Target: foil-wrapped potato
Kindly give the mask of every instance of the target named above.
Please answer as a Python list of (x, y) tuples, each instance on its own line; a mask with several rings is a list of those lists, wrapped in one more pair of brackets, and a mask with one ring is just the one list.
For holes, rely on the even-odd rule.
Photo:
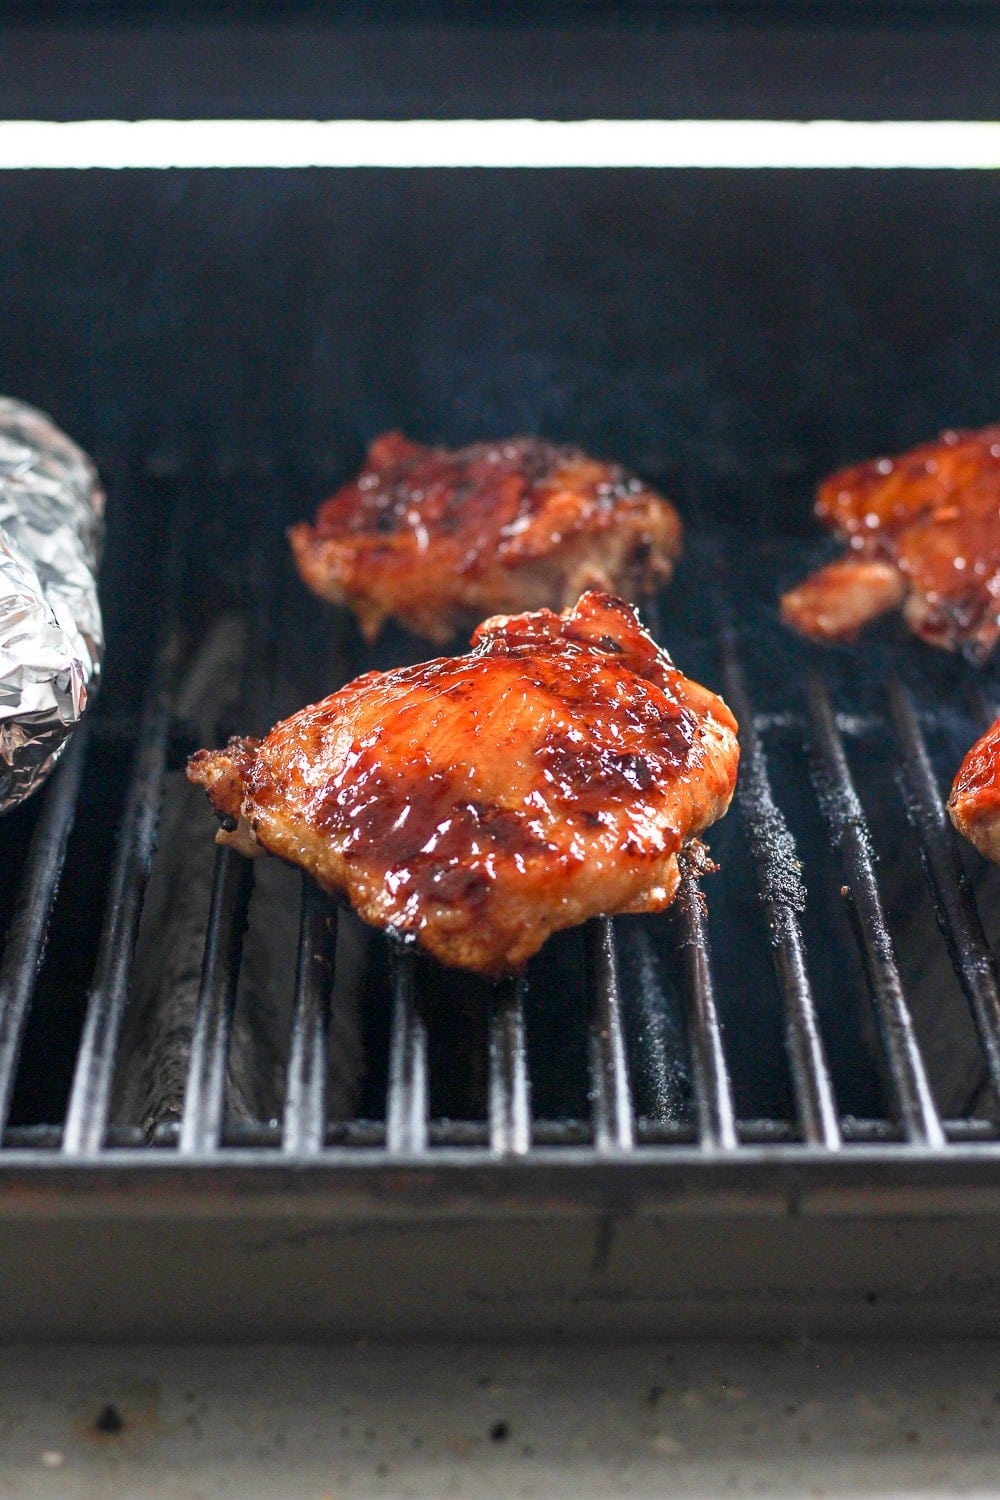
[(103, 530), (104, 495), (93, 462), (45, 414), (22, 402), (0, 396), (0, 812), (8, 810), (28, 796), (45, 780), (96, 689), (104, 644), (96, 578)]

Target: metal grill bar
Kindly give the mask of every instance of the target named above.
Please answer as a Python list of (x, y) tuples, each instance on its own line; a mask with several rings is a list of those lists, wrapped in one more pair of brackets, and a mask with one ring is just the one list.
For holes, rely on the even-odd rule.
[(799, 1117), (805, 1141), (836, 1149), (842, 1144), (837, 1109), (806, 964), (806, 950), (800, 922), (806, 899), (795, 842), (785, 819), (774, 799), (764, 747), (758, 733), (732, 633), (726, 630), (723, 637), (723, 674), (725, 695), (740, 725), (741, 763), (737, 791), (738, 803), (756, 868), (758, 887), (767, 921), (774, 965), (785, 1009), (786, 1043)]
[(595, 1149), (602, 1152), (629, 1151), (634, 1145), (633, 1108), (621, 1011), (620, 981), (613, 922), (605, 916), (587, 924), (588, 967), (593, 1006), (588, 1039), (591, 1110)]
[(865, 965), (903, 1129), (908, 1140), (940, 1148), (946, 1141), (931, 1091), (903, 989), (879, 891), (870, 832), (852, 778), (826, 686), (817, 674), (811, 675), (807, 690), (812, 772), (820, 804), (842, 858), (849, 882), (844, 891)]
[(172, 632), (158, 654), (143, 713), (134, 764), (122, 819), (111, 884), (65, 1122), (63, 1151), (72, 1157), (99, 1153), (106, 1133), (118, 1038), (128, 994), (129, 978), (140, 916), (154, 848), (171, 723), (171, 689), (178, 652), (178, 640)]
[(336, 941), (336, 916), (323, 893), (308, 876), (303, 875), (301, 913), (296, 970), (295, 995), (282, 1138), (283, 1150), (292, 1155), (316, 1155), (325, 1142), (326, 1118), (327, 1050)]
[(427, 1149), (429, 1096), (426, 1028), (416, 1006), (414, 960), (408, 952), (394, 946), (392, 952), (393, 1015), (390, 1044), (388, 1089), (386, 1109), (386, 1150), (392, 1154), (419, 1154)]
[(496, 1155), (525, 1154), (531, 1147), (530, 1083), (528, 1071), (524, 1011), (525, 980), (518, 976), (497, 987), (490, 1018), (489, 1049), (488, 1102), (490, 1149)]
[(26, 857), (24, 874), (9, 925), (0, 971), (0, 1141), (8, 1122), (24, 1028), (44, 950), (45, 937), (74, 820), (89, 736), (89, 727), (85, 722), (70, 742), (43, 798), (43, 804)]
[(968, 1001), (984, 1050), (995, 1097), (1000, 1101), (1000, 984), (996, 961), (987, 942), (972, 889), (959, 860), (946, 812), (910, 695), (897, 677), (888, 682), (889, 705), (903, 760), (897, 778), (908, 816), (918, 838), (922, 860), (934, 900), (936, 915), (958, 978)]
[(731, 1150), (737, 1146), (736, 1118), (731, 1083), (726, 1064), (714, 992), (704, 896), (694, 875), (684, 869), (674, 905), (677, 939), (683, 962), (688, 1002), (688, 1034), (692, 1057), (700, 1140), (705, 1148)]
[[(677, 944), (682, 957), (687, 999), (687, 1029), (692, 1061), (700, 1142), (707, 1149), (735, 1149), (737, 1144), (736, 1117), (731, 1082), (726, 1064), (714, 992), (706, 910), (703, 896), (696, 878), (682, 867), (681, 881), (672, 909)], [(654, 638), (662, 642), (663, 624), (659, 598), (654, 597), (647, 601), (644, 611)]]
[(220, 847), (217, 853), (198, 999), (179, 1141), (180, 1153), (192, 1155), (216, 1150), (220, 1144), (224, 1119), (228, 1052), (249, 902), (253, 886), (253, 864), (229, 847)]
[[(105, 1149), (170, 1150), (176, 1146), (180, 1128), (178, 1120), (159, 1124), (150, 1137), (139, 1125), (108, 1125)], [(225, 1126), (221, 1145), (226, 1148), (267, 1150), (270, 1161), (281, 1144), (281, 1126), (272, 1121), (230, 1121)], [(383, 1122), (355, 1118), (329, 1124), (326, 1133), (327, 1148), (382, 1149), (386, 1136)], [(478, 1149), (489, 1147), (488, 1126), (485, 1121), (445, 1120), (428, 1123), (429, 1145)], [(532, 1147), (590, 1147), (590, 1127), (578, 1120), (537, 1120), (532, 1125)], [(769, 1119), (740, 1119), (739, 1140), (741, 1145), (795, 1145), (799, 1139), (798, 1123)], [(61, 1145), (62, 1128), (59, 1124), (9, 1125), (4, 1150), (41, 1150), (54, 1155)], [(898, 1124), (887, 1120), (845, 1117), (842, 1123), (843, 1141), (853, 1144), (898, 1144), (903, 1138)], [(997, 1122), (971, 1116), (942, 1121), (948, 1145), (1000, 1145)], [(684, 1146), (693, 1143), (694, 1131), (680, 1122), (636, 1120), (636, 1139), (639, 1146)]]

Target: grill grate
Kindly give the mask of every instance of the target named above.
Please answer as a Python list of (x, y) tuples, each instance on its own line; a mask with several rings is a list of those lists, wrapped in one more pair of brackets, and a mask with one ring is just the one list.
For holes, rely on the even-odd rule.
[(675, 920), (679, 934), (678, 942), (689, 996), (688, 1033), (692, 1056), (694, 1085), (701, 1143), (707, 1147), (733, 1149), (737, 1144), (736, 1120), (731, 1081), (727, 1067), (715, 997), (705, 903), (694, 879), (685, 872), (675, 902)]
[(46, 932), (61, 873), (74, 820), (89, 737), (89, 725), (85, 725), (69, 746), (47, 792), (25, 864), (20, 891), (11, 914), (0, 972), (0, 1141), (8, 1121), (24, 1030), (44, 947)]
[(944, 1144), (944, 1136), (931, 1093), (902, 984), (880, 894), (870, 831), (853, 781), (827, 689), (819, 676), (811, 675), (807, 692), (813, 775), (819, 802), (828, 823), (833, 844), (840, 850), (849, 884), (844, 887), (844, 894), (866, 968), (903, 1128), (908, 1139), (937, 1147)]
[(114, 1068), (143, 900), (153, 855), (171, 723), (171, 688), (178, 646), (173, 635), (158, 656), (141, 723), (135, 761), (122, 820), (109, 895), (66, 1118), (62, 1148), (67, 1156), (88, 1156), (100, 1151), (106, 1134)]
[(324, 897), (313, 882), (302, 875), (301, 915), (296, 964), (295, 997), (287, 1079), (282, 1146), (288, 1155), (315, 1155), (324, 1146), (326, 1117), (326, 1065), (330, 1020), (330, 999), (336, 952), (336, 926)]
[[(469, 981), (482, 1019), (481, 1095), (469, 1118), (450, 1118), (433, 1108), (437, 1071), (433, 1014), (422, 1003), (427, 961), (386, 943), (388, 1022), (362, 1027), (369, 1082), (385, 1076), (383, 1110), (330, 1108), (330, 1041), (337, 1027), (338, 917), (330, 903), (303, 877), (281, 1119), (232, 1119), (227, 1110), (227, 1078), (256, 866), (223, 849), (216, 856), (182, 1112), (151, 1131), (109, 1119), (146, 883), (154, 857), (157, 817), (177, 727), (173, 706), (184, 643), (171, 626), (155, 658), (139, 726), (64, 1119), (10, 1120), (27, 1023), (63, 868), (68, 882), (87, 880), (86, 860), (66, 858), (91, 746), (102, 733), (122, 733), (115, 701), (100, 704), (89, 733), (78, 736), (39, 804), (0, 964), (0, 1164), (58, 1154), (66, 1163), (169, 1155), (199, 1164), (237, 1149), (291, 1162), (334, 1161), (368, 1150), (408, 1162), (449, 1149), (486, 1161), (545, 1158), (553, 1149), (618, 1160), (694, 1149), (708, 1159), (739, 1160), (748, 1148), (797, 1148), (803, 1159), (844, 1154), (861, 1145), (943, 1154), (960, 1145), (998, 1149), (992, 1102), (981, 1114), (941, 1110), (893, 939), (866, 780), (869, 746), (893, 735), (897, 795), (919, 851), (944, 945), (976, 1029), (983, 1082), (1000, 1095), (1000, 981), (970, 875), (952, 835), (926, 730), (937, 723), (899, 666), (920, 650), (900, 640), (880, 649), (861, 702), (845, 713), (837, 706), (857, 659), (834, 655), (817, 667), (817, 653), (791, 643), (780, 648), (809, 667), (802, 690), (792, 674), (781, 703), (756, 710), (755, 661), (746, 641), (763, 619), (737, 576), (734, 587), (750, 622), (699, 616), (676, 655), (687, 669), (720, 686), (740, 721), (743, 759), (736, 807), (757, 896), (746, 922), (764, 922), (781, 1014), (791, 1103), (789, 1115), (743, 1116), (730, 1055), (735, 1025), (756, 1026), (753, 994), (723, 1005), (713, 943), (742, 940), (713, 926), (712, 907), (729, 867), (700, 885), (686, 872), (670, 916), (656, 921), (653, 977), (634, 983), (652, 927), (600, 919), (569, 939), (559, 964), (578, 967), (589, 1007), (583, 1046), (588, 1108), (568, 1116), (533, 1110), (540, 1065), (554, 1077), (574, 1066), (571, 1054), (539, 1061), (533, 1027), (550, 997), (544, 972), (490, 987)], [(813, 985), (818, 949), (806, 939), (812, 870), (822, 861), (828, 878), (837, 863), (891, 1104), (885, 1119), (855, 1119), (839, 1105), (829, 1043), (832, 1018)], [(773, 745), (799, 751), (828, 840), (803, 863)], [(988, 693), (959, 662), (935, 663), (931, 697), (946, 680), (985, 716)], [(687, 596), (664, 606), (676, 619), (660, 629), (673, 646), (677, 622), (719, 557), (694, 554)], [(244, 695), (260, 719), (271, 719), (275, 686), (254, 681)], [(643, 1109), (651, 1078), (664, 1097), (690, 1093), (689, 1108)], [(282, 652), (256, 637), (247, 656), (275, 664)], [(265, 635), (278, 628), (282, 610), (263, 611)], [(335, 642), (331, 657), (343, 665), (347, 638)]]
[(774, 963), (786, 1013), (786, 1041), (804, 1139), (834, 1151), (842, 1143), (836, 1105), (807, 967), (805, 947), (799, 916), (807, 898), (799, 874), (794, 840), (773, 795), (765, 751), (756, 726), (732, 630), (727, 628), (722, 636), (724, 693), (741, 726), (741, 769), (737, 801), (748, 835), (765, 915), (771, 934)]
[(959, 862), (927, 750), (910, 696), (895, 676), (888, 684), (889, 703), (896, 737), (901, 753), (900, 785), (908, 815), (919, 839), (921, 858), (934, 895), (936, 915), (952, 961), (971, 1008), (985, 1054), (994, 1096), (1000, 1099), (1000, 989), (996, 961), (988, 945), (969, 881)]
[(594, 998), (589, 1040), (593, 1140), (597, 1151), (630, 1150), (634, 1143), (634, 1121), (621, 1014), (621, 993), (613, 921), (603, 917), (588, 924), (589, 983)]
[(393, 1155), (417, 1154), (427, 1149), (429, 1096), (426, 1024), (415, 1005), (414, 961), (408, 953), (395, 951), (393, 955), (392, 1018), (386, 1109), (386, 1150)]
[(490, 1148), (497, 1155), (524, 1155), (531, 1147), (530, 1083), (527, 1058), (524, 1010), (524, 981), (518, 978), (499, 986), (490, 1019), (489, 1048), (489, 1082), (488, 1103)]
[(221, 1142), (225, 1107), (227, 1062), (247, 914), (253, 885), (252, 865), (224, 846), (217, 852), (202, 974), (179, 1141), (180, 1152), (188, 1156), (216, 1150)]

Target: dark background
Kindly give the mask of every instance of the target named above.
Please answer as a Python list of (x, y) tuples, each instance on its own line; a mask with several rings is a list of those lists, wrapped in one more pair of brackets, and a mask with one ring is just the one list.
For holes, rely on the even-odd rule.
[(0, 62), (0, 110), (6, 117), (169, 116), (390, 117), (488, 115), (699, 117), (977, 118), (995, 116), (1000, 58), (996, 0), (904, 0), (753, 3), (555, 0), (388, 4), (383, 0), (233, 3), (113, 3), (109, 0), (2, 0), (5, 44)]
[[(138, 468), (162, 477), (264, 473), (292, 476), (318, 491), (358, 457), (363, 442), (386, 425), (449, 442), (524, 429), (576, 440), (663, 478), (679, 469), (713, 475), (734, 515), (756, 506), (802, 525), (802, 488), (832, 464), (916, 440), (946, 423), (980, 424), (1000, 413), (1000, 173), (511, 171), (0, 173), (0, 387), (43, 405), (96, 454), (112, 489)], [(1000, 116), (1000, 13), (994, 5), (435, 6), (154, 6), (137, 20), (129, 7), (0, 6), (0, 109), (8, 117), (541, 115), (975, 118)]]

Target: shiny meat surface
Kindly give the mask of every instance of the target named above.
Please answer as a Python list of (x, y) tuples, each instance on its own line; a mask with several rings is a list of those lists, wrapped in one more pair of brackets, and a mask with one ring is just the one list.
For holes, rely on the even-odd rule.
[(956, 776), (948, 804), (948, 811), (954, 826), (988, 859), (1000, 863), (1000, 719), (987, 732), (967, 753)]
[(945, 649), (961, 649), (972, 661), (984, 661), (1000, 637), (1000, 424), (975, 432), (950, 432), (895, 459), (881, 458), (834, 474), (819, 487), (816, 514), (850, 544), (846, 559), (816, 572), (782, 598), (784, 621), (819, 640), (850, 639), (869, 621), (899, 605), (909, 625), (920, 638)]
[(494, 612), (571, 605), (587, 588), (599, 588), (635, 599), (669, 578), (681, 545), (681, 521), (672, 505), (619, 466), (594, 460), (574, 449), (525, 437), (451, 451), (421, 446), (394, 432), (373, 441), (362, 472), (319, 507), (314, 523), (291, 527), (289, 537), (303, 581), (323, 599), (352, 608), (367, 639), (373, 639), (391, 616), (416, 633), (440, 644)]
[(470, 654), (364, 676), (276, 726), (264, 740), (233, 739), (223, 751), (201, 751), (189, 761), (188, 776), (204, 788), (225, 829), (218, 835), (248, 853), (266, 849), (311, 872), (327, 891), (346, 896), (366, 921), (422, 946), (446, 964), (494, 975), (518, 969), (553, 932), (600, 913), (659, 911), (673, 899), (679, 878), (677, 852), (727, 811), (739, 764), (735, 719), (719, 697), (683, 676), (646, 633), (630, 604), (593, 591), (560, 616), (547, 610), (488, 620), (477, 629)]

